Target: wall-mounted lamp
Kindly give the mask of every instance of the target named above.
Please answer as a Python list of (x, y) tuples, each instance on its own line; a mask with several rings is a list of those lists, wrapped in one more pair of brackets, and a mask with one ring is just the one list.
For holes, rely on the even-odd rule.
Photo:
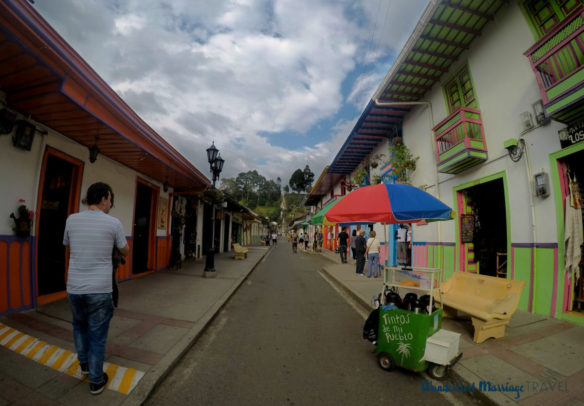
[(16, 123), (16, 130), (12, 137), (12, 142), (15, 147), (29, 151), (31, 150), (32, 145), (34, 137), (35, 129), (34, 125), (24, 120), (18, 120)]
[(542, 198), (549, 197), (549, 187), (548, 176), (546, 172), (541, 172), (534, 175), (534, 188), (535, 196)]
[(522, 139), (518, 140), (513, 138), (504, 141), (504, 147), (508, 152), (510, 157), (513, 162), (518, 162), (521, 158), (523, 153), (524, 147), (524, 142)]
[(16, 122), (16, 115), (5, 108), (0, 110), (0, 134), (7, 134), (11, 133), (13, 129)]
[(546, 117), (542, 100), (540, 100), (532, 104), (532, 107), (535, 115), (536, 121), (538, 125), (544, 125), (548, 124), (551, 120), (551, 119)]
[(99, 150), (97, 146), (97, 144), (95, 144), (87, 149), (89, 149), (89, 159), (90, 163), (94, 163), (95, 162), (100, 151)]

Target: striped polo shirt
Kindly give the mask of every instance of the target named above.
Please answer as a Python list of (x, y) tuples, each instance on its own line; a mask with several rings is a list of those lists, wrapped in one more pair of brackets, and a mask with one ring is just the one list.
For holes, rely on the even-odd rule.
[(88, 210), (70, 215), (66, 222), (63, 244), (70, 246), (70, 256), (67, 283), (67, 292), (74, 294), (89, 294), (112, 293), (112, 247), (124, 248), (127, 244), (122, 225), (118, 219), (107, 214), (100, 210)]

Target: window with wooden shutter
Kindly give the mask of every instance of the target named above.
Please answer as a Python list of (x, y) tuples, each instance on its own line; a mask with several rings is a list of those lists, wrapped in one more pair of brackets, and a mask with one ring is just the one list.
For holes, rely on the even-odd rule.
[(524, 4), (525, 9), (528, 14), (534, 29), (540, 39), (555, 28), (560, 23), (580, 6), (584, 4), (584, 0), (527, 0)]
[(460, 107), (467, 107), (476, 108), (475, 92), (474, 91), (468, 67), (465, 67), (458, 72), (446, 85), (444, 89), (448, 105), (449, 113), (452, 113)]

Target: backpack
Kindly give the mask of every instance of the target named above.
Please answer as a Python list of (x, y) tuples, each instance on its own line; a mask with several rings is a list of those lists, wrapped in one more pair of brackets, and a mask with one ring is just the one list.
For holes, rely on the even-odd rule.
[(363, 330), (363, 338), (373, 343), (377, 342), (377, 338), (379, 323), (379, 308), (375, 308), (369, 315), (364, 325)]

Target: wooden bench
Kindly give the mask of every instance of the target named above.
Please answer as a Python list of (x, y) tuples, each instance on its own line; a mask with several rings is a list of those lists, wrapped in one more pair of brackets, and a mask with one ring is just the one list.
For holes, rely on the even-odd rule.
[(244, 247), (237, 243), (234, 243), (233, 246), (234, 251), (235, 255), (234, 259), (240, 259), (242, 260), (246, 258), (247, 256), (248, 248)]
[(505, 334), (505, 329), (518, 305), (525, 282), (463, 272), (454, 272), (453, 276), (442, 283), (440, 290), (441, 295), (435, 292), (435, 300), (443, 304), (445, 317), (456, 317), (456, 311), (459, 310), (470, 315), (474, 328), (474, 342), (481, 343), (489, 338), (502, 338)]

